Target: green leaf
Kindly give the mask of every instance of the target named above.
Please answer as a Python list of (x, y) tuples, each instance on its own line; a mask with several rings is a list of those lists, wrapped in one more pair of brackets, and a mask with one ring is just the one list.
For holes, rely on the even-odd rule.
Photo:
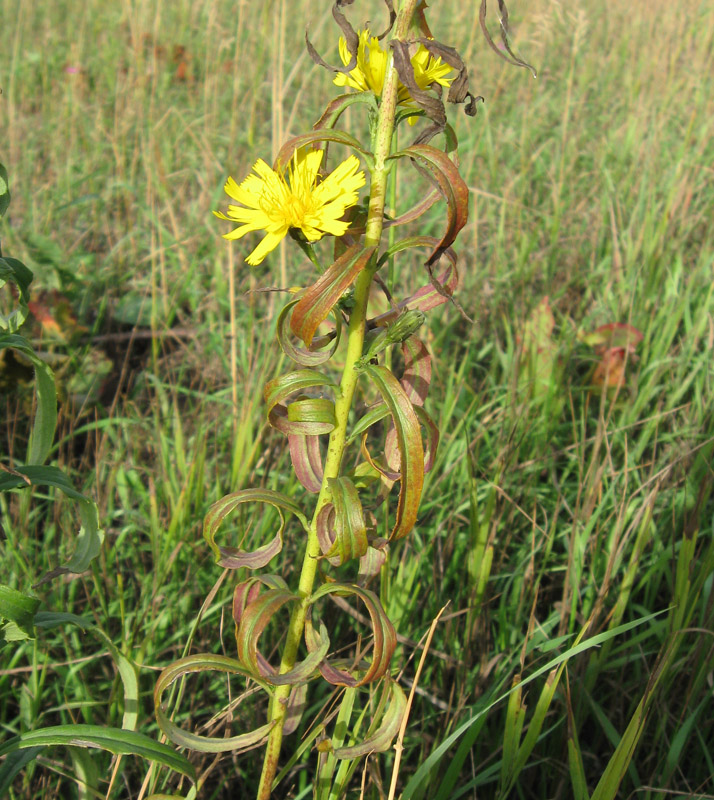
[(379, 365), (367, 365), (364, 371), (379, 391), (390, 412), (396, 433), (400, 455), (400, 492), (395, 524), (390, 536), (390, 540), (399, 539), (407, 536), (416, 523), (424, 478), (424, 454), (419, 421), (412, 404), (402, 386), (387, 368)]
[[(302, 661), (296, 663), (290, 671), (281, 674), (271, 665), (258, 649), (258, 642), (263, 632), (275, 614), (286, 604), (300, 599), (299, 595), (289, 591), (284, 581), (276, 576), (261, 576), (251, 579), (236, 587), (233, 608), (233, 613), (237, 626), (236, 634), (238, 658), (242, 664), (256, 676), (261, 677), (272, 685), (303, 684), (313, 677), (322, 661), (329, 651), (330, 641), (325, 627), (321, 625), (318, 646)], [(259, 583), (274, 587), (259, 595), (252, 588)]]
[[(26, 595), (8, 586), (0, 584), (0, 621), (13, 623), (21, 634), (20, 639), (27, 638), (34, 638), (34, 615), (40, 604), (40, 599)], [(11, 634), (12, 640), (17, 641), (17, 634)]]
[[(550, 661), (523, 680), (518, 687), (513, 687), (482, 708), (447, 737), (422, 761), (414, 774), (410, 779), (402, 793), (402, 800), (410, 800), (428, 777), (433, 769), (458, 739), (470, 730), (471, 726), (483, 724), (482, 720), (489, 711), (518, 688), (522, 689), (528, 684), (579, 654), (599, 645), (619, 635), (627, 632), (667, 612), (667, 609), (646, 616), (584, 640)], [(582, 631), (587, 630), (591, 624), (588, 620)]]
[(8, 174), (4, 165), (0, 161), (0, 217), (3, 217), (10, 203), (11, 197), (9, 189), (9, 183)]
[(337, 758), (344, 759), (360, 758), (374, 752), (386, 752), (391, 746), (393, 740), (399, 730), (407, 705), (407, 698), (399, 685), (392, 678), (386, 677), (387, 682), (390, 693), (390, 701), (378, 727), (359, 744), (334, 748), (334, 754)]
[(81, 525), (73, 555), (66, 564), (51, 571), (42, 577), (33, 587), (39, 586), (59, 575), (69, 572), (80, 573), (86, 570), (93, 559), (99, 554), (104, 535), (99, 526), (98, 508), (95, 503), (77, 491), (62, 471), (55, 467), (28, 466), (17, 468), (11, 472), (0, 472), (0, 492), (19, 487), (46, 485), (55, 487), (77, 502), (81, 521)]
[[(282, 550), (283, 534), (286, 523), (283, 511), (287, 511), (297, 517), (307, 532), (308, 522), (297, 503), (281, 493), (265, 489), (246, 489), (225, 496), (211, 506), (204, 520), (203, 535), (214, 554), (217, 563), (226, 568), (235, 569), (239, 567), (254, 569), (263, 567)], [(276, 508), (280, 518), (280, 526), (275, 536), (269, 543), (251, 551), (246, 551), (239, 548), (216, 544), (216, 534), (224, 519), (242, 504), (253, 502), (266, 503)]]
[(46, 746), (71, 746), (97, 748), (106, 750), (116, 755), (137, 755), (167, 767), (188, 777), (195, 781), (196, 777), (195, 769), (185, 757), (177, 753), (171, 748), (154, 740), (143, 734), (122, 729), (82, 724), (72, 724), (38, 729), (15, 736), (0, 745), (0, 757), (25, 749)]
[(0, 257), (0, 289), (9, 281), (13, 283), (17, 290), (19, 307), (14, 309), (7, 314), (0, 313), (0, 328), (11, 333), (15, 333), (25, 321), (29, 312), (28, 304), (29, 300), (29, 287), (33, 278), (33, 273), (19, 260), (8, 257)]
[[(339, 668), (345, 664), (333, 664), (326, 660), (320, 665), (320, 672), (329, 683), (351, 687), (361, 686), (384, 677), (388, 671), (390, 662), (397, 642), (396, 633), (377, 596), (371, 591), (355, 585), (334, 582), (320, 586), (309, 598), (310, 608), (318, 600), (330, 594), (335, 594), (358, 597), (365, 604), (370, 617), (374, 638), (372, 660), (360, 678), (355, 678), (350, 671)], [(309, 651), (313, 651), (322, 644), (316, 636), (309, 617), (305, 632), (305, 638)]]
[(376, 247), (365, 248), (360, 244), (355, 244), (347, 249), (326, 271), (316, 282), (306, 289), (293, 310), (290, 323), (292, 331), (309, 347), (319, 326), (326, 318), (362, 270), (366, 268), (376, 251)]
[(57, 401), (54, 376), (50, 367), (36, 355), (29, 341), (22, 337), (15, 334), (0, 335), (0, 349), (11, 348), (19, 351), (31, 362), (35, 371), (37, 407), (31, 433), (28, 449), (27, 463), (31, 465), (41, 465), (47, 457), (53, 442), (57, 418)]
[(362, 507), (357, 490), (351, 480), (346, 477), (339, 477), (328, 481), (330, 491), (331, 501), (322, 507), (316, 520), (317, 536), (324, 555), (331, 564), (338, 566), (354, 558), (360, 558), (367, 553), (368, 542), (366, 527)]
[(292, 434), (317, 435), (330, 432), (335, 426), (333, 407), (331, 416), (324, 414), (327, 407), (323, 402), (320, 418), (315, 419), (309, 404), (303, 407), (309, 409), (305, 419), (299, 413), (300, 406), (295, 409), (291, 420), (285, 402), (291, 395), (321, 386), (327, 386), (334, 388), (335, 384), (323, 374), (314, 370), (304, 369), (283, 375), (268, 382), (264, 390), (264, 396), (268, 409), (268, 420), (271, 425), (287, 435)]
[(0, 797), (8, 797), (10, 788), (15, 778), (23, 769), (26, 765), (35, 759), (38, 755), (44, 751), (45, 746), (39, 746), (35, 747), (29, 747), (23, 750), (18, 750), (8, 755), (0, 767)]
[(162, 693), (176, 680), (188, 674), (207, 671), (216, 671), (240, 675), (250, 680), (264, 690), (268, 695), (273, 696), (268, 683), (252, 675), (236, 661), (227, 657), (213, 654), (196, 654), (178, 660), (162, 671), (155, 687), (154, 702), (157, 721), (162, 730), (171, 741), (178, 745), (202, 752), (217, 753), (231, 751), (243, 751), (251, 749), (261, 744), (270, 732), (273, 723), (266, 724), (250, 732), (228, 738), (207, 737), (188, 732), (175, 725), (169, 718), (161, 704)]

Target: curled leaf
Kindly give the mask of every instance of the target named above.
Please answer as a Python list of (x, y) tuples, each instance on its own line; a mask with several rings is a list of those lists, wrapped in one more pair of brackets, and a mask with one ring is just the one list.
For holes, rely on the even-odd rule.
[(303, 369), (276, 378), (267, 383), (264, 390), (264, 396), (268, 409), (268, 420), (271, 425), (287, 435), (293, 433), (309, 435), (317, 435), (330, 432), (334, 427), (334, 406), (323, 398), (303, 398), (291, 404), (292, 412), (285, 402), (291, 395), (321, 386), (334, 387), (334, 383), (322, 373), (313, 370)]
[(280, 149), (274, 163), (274, 170), (283, 170), (283, 165), (289, 164), (295, 150), (303, 147), (321, 142), (332, 142), (344, 145), (361, 154), (367, 164), (370, 168), (373, 161), (371, 153), (363, 147), (361, 143), (355, 138), (343, 131), (326, 128), (321, 128), (311, 132), (299, 135), (288, 140)]
[(491, 36), (486, 23), (487, 11), (487, 0), (481, 0), (479, 15), (479, 20), (482, 31), (491, 49), (507, 62), (530, 70), (534, 77), (536, 77), (536, 71), (532, 66), (517, 56), (512, 50), (509, 39), (509, 15), (505, 0), (498, 0), (500, 34), (503, 48), (499, 48), (494, 42)]
[(400, 456), (400, 491), (395, 525), (390, 535), (390, 541), (404, 537), (410, 532), (416, 522), (424, 477), (424, 453), (419, 422), (413, 406), (401, 385), (388, 369), (379, 365), (368, 365), (365, 369), (365, 373), (377, 388), (390, 412), (396, 433)]
[[(374, 638), (372, 648), (372, 660), (359, 678), (352, 674), (353, 670), (345, 670), (343, 661), (332, 663), (326, 659), (320, 664), (320, 672), (330, 684), (354, 687), (364, 685), (383, 677), (387, 672), (397, 642), (396, 633), (377, 596), (369, 590), (353, 584), (331, 583), (320, 586), (309, 599), (311, 609), (317, 600), (329, 594), (335, 594), (358, 597), (365, 605), (369, 613)], [(305, 637), (309, 652), (315, 651), (320, 645), (320, 639), (316, 636), (310, 617), (306, 620)]]
[[(203, 535), (214, 554), (218, 564), (226, 568), (233, 569), (244, 567), (255, 569), (263, 567), (282, 550), (283, 534), (286, 522), (283, 512), (287, 511), (297, 517), (307, 532), (308, 522), (297, 503), (281, 493), (265, 489), (246, 489), (225, 496), (211, 506), (204, 520)], [(224, 519), (242, 504), (254, 502), (266, 503), (276, 508), (280, 518), (280, 526), (274, 537), (269, 543), (251, 551), (245, 551), (235, 547), (219, 545), (215, 540), (216, 534)]]
[(326, 504), (320, 511), (317, 518), (317, 536), (324, 555), (331, 564), (338, 566), (353, 558), (361, 558), (367, 551), (367, 532), (361, 503), (356, 488), (350, 479), (346, 477), (335, 478), (328, 481), (332, 501)]
[[(407, 707), (407, 698), (399, 685), (389, 677), (385, 677), (385, 695), (389, 693), (389, 704), (383, 714), (378, 713), (374, 715), (374, 720), (367, 737), (358, 744), (335, 748), (333, 752), (336, 757), (342, 759), (353, 759), (360, 758), (374, 752), (386, 752), (391, 746), (393, 739), (397, 734)], [(375, 728), (374, 722), (378, 720), (380, 724)]]
[(317, 493), (321, 490), (323, 475), (323, 466), (318, 435), (290, 434), (288, 440), (292, 464), (298, 479), (305, 489), (312, 493)]
[(253, 681), (270, 696), (272, 693), (269, 684), (252, 675), (235, 660), (224, 656), (212, 654), (196, 654), (178, 660), (161, 672), (154, 691), (154, 704), (157, 721), (163, 732), (174, 744), (202, 752), (217, 753), (231, 751), (245, 751), (261, 745), (271, 730), (272, 724), (268, 723), (250, 732), (228, 738), (203, 736), (183, 730), (169, 718), (161, 702), (163, 693), (175, 680), (188, 674), (209, 671), (216, 671), (240, 675)]
[[(278, 318), (277, 327), (277, 337), (282, 350), (290, 358), (301, 366), (308, 367), (314, 367), (326, 362), (333, 356), (339, 344), (342, 327), (342, 322), (340, 314), (334, 314), (336, 324), (334, 332), (313, 339), (309, 348), (304, 348), (294, 345), (291, 339), (290, 325), (292, 312), (300, 299), (295, 299), (288, 303), (282, 310)], [(329, 348), (324, 346), (329, 344)]]
[(447, 229), (427, 261), (427, 266), (433, 266), (444, 252), (454, 241), (459, 232), (467, 222), (468, 214), (468, 188), (454, 163), (443, 151), (426, 144), (415, 144), (395, 154), (391, 158), (410, 157), (422, 172), (432, 180), (447, 203)]
[(375, 247), (364, 248), (361, 244), (355, 244), (347, 249), (318, 279), (314, 284), (306, 289), (293, 310), (290, 323), (292, 331), (309, 347), (318, 328), (355, 280), (358, 274), (366, 268), (376, 250)]

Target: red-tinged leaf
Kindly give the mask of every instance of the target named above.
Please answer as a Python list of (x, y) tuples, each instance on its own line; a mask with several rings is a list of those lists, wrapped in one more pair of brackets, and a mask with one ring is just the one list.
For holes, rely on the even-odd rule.
[[(454, 293), (458, 285), (459, 279), (457, 268), (457, 257), (453, 249), (447, 248), (440, 255), (448, 260), (447, 267), (427, 285), (419, 289), (415, 294), (398, 304), (399, 309), (407, 307), (425, 312), (448, 301), (455, 302)], [(415, 247), (427, 247), (433, 249), (439, 246), (439, 240), (434, 237), (426, 236), (418, 236), (399, 240), (382, 255), (379, 262), (380, 266), (396, 253)], [(396, 312), (392, 310), (369, 321), (371, 326), (385, 324)]]
[[(334, 406), (323, 398), (309, 398), (304, 400), (302, 405), (298, 404), (291, 414), (284, 402), (293, 394), (320, 386), (334, 387), (334, 383), (324, 375), (313, 370), (303, 369), (284, 375), (272, 380), (265, 386), (264, 395), (268, 410), (268, 419), (270, 424), (287, 435), (294, 433), (309, 435), (317, 435), (330, 432), (334, 427)], [(330, 413), (327, 403), (333, 406)]]
[[(284, 531), (286, 523), (283, 511), (287, 511), (297, 517), (307, 532), (309, 525), (299, 506), (292, 500), (281, 493), (265, 489), (245, 489), (225, 496), (211, 506), (204, 520), (203, 535), (213, 552), (218, 564), (226, 568), (234, 569), (241, 567), (256, 569), (265, 566), (282, 548)], [(230, 546), (223, 546), (216, 543), (216, 534), (224, 519), (240, 505), (253, 502), (265, 503), (276, 507), (280, 518), (280, 527), (271, 542), (252, 551), (246, 551)], [(241, 537), (245, 536), (245, 531)]]
[(331, 501), (321, 509), (316, 521), (317, 536), (324, 555), (331, 564), (338, 566), (354, 558), (360, 558), (366, 553), (368, 545), (366, 527), (362, 507), (357, 490), (349, 477), (329, 479)]
[(280, 590), (285, 592), (289, 591), (288, 585), (281, 576), (272, 574), (261, 574), (263, 575), (253, 576), (239, 583), (236, 587), (234, 591), (232, 610), (233, 619), (237, 626), (239, 625), (243, 614), (247, 606), (256, 600), (260, 593), (262, 586), (272, 589)]
[(424, 144), (415, 144), (395, 154), (393, 158), (409, 157), (415, 161), (424, 173), (432, 179), (447, 203), (447, 229), (426, 263), (430, 266), (434, 265), (442, 254), (455, 240), (459, 232), (467, 222), (468, 214), (468, 188), (461, 176), (457, 167), (447, 154), (430, 145)]
[(371, 380), (378, 390), (389, 409), (396, 432), (400, 455), (400, 492), (395, 525), (390, 535), (390, 540), (403, 538), (411, 531), (416, 521), (423, 484), (424, 474), (424, 453), (419, 423), (413, 406), (401, 385), (394, 376), (386, 367), (371, 364), (366, 366), (364, 372)]
[(154, 695), (155, 714), (159, 725), (163, 732), (174, 744), (202, 752), (217, 753), (231, 751), (246, 751), (258, 746), (264, 742), (273, 724), (269, 723), (249, 732), (229, 738), (201, 736), (184, 730), (173, 723), (169, 718), (161, 702), (162, 694), (175, 680), (188, 674), (209, 671), (216, 671), (240, 675), (250, 680), (264, 690), (268, 696), (272, 697), (271, 687), (264, 681), (252, 675), (235, 660), (224, 656), (211, 654), (196, 654), (178, 660), (162, 671), (156, 684)]
[[(367, 737), (358, 744), (333, 749), (335, 757), (342, 759), (353, 759), (360, 758), (374, 752), (386, 752), (391, 746), (394, 738), (398, 733), (407, 705), (407, 698), (399, 685), (389, 677), (385, 677), (386, 684), (385, 691), (389, 691), (390, 700), (388, 706), (384, 712), (376, 729), (373, 722)], [(378, 712), (374, 718), (375, 722), (381, 718)]]
[(296, 136), (285, 142), (278, 153), (273, 168), (277, 171), (281, 171), (288, 165), (293, 154), (299, 148), (323, 142), (332, 142), (344, 145), (360, 153), (369, 166), (373, 161), (371, 152), (366, 150), (359, 141), (345, 132), (326, 128), (322, 128), (312, 132)]
[[(372, 660), (365, 670), (361, 677), (354, 677), (350, 672), (339, 667), (345, 665), (341, 662), (332, 665), (326, 658), (320, 666), (320, 672), (329, 683), (353, 687), (364, 685), (379, 679), (388, 673), (389, 665), (397, 642), (396, 633), (376, 594), (366, 589), (353, 584), (329, 583), (318, 588), (310, 598), (310, 606), (323, 597), (329, 594), (338, 594), (342, 596), (357, 596), (365, 605), (370, 617), (374, 639), (372, 647)], [(309, 651), (316, 650), (320, 643), (308, 616), (305, 632), (305, 638)]]
[(591, 333), (579, 335), (580, 340), (602, 353), (609, 349), (622, 349), (633, 353), (643, 338), (643, 334), (640, 330), (628, 324), (620, 323), (611, 323), (599, 327)]
[(286, 736), (294, 732), (298, 727), (306, 706), (307, 688), (306, 682), (293, 686), (289, 696), (286, 714), (282, 732)]
[[(439, 429), (428, 413), (421, 406), (414, 406), (414, 410), (426, 434), (424, 452), (424, 474), (430, 472), (434, 463), (440, 437)], [(394, 472), (400, 464), (400, 453), (396, 431), (393, 427), (387, 433), (384, 450), (386, 462), (389, 466), (391, 471), (384, 470), (382, 474), (394, 481), (399, 480), (401, 476), (399, 472)], [(363, 450), (366, 445), (363, 441)]]
[(414, 335), (402, 343), (402, 350), (404, 357), (404, 371), (401, 379), (401, 383), (410, 401), (416, 406), (423, 406), (426, 398), (431, 380), (431, 358), (424, 342)]
[(385, 540), (375, 540), (368, 548), (366, 553), (360, 560), (358, 575), (358, 580), (361, 585), (378, 575), (382, 567), (386, 563), (389, 547)]
[(288, 438), (291, 459), (296, 475), (303, 486), (308, 492), (317, 493), (321, 490), (323, 475), (323, 467), (318, 436), (306, 436), (302, 434), (290, 434)]
[(282, 350), (290, 358), (301, 366), (308, 367), (314, 367), (326, 362), (333, 356), (340, 342), (342, 326), (342, 320), (340, 314), (334, 314), (336, 325), (335, 331), (324, 336), (313, 338), (309, 349), (296, 346), (291, 340), (292, 336), (290, 328), (290, 323), (292, 311), (300, 299), (294, 299), (284, 307), (279, 316), (277, 326), (277, 337)]
[[(303, 661), (298, 662), (289, 672), (280, 674), (268, 661), (258, 648), (259, 639), (272, 618), (279, 612), (282, 607), (291, 602), (300, 601), (300, 596), (288, 590), (281, 578), (280, 585), (274, 582), (274, 587), (259, 595), (241, 610), (239, 624), (236, 630), (237, 652), (239, 660), (250, 673), (263, 679), (273, 685), (296, 684), (307, 682), (317, 671), (320, 663), (328, 653), (330, 642), (324, 625), (320, 625), (320, 635), (315, 637), (316, 646)], [(253, 583), (264, 582), (259, 578), (253, 578)], [(249, 591), (252, 597), (252, 586)]]
[(320, 118), (313, 126), (313, 130), (332, 129), (343, 112), (351, 105), (357, 103), (361, 103), (369, 105), (376, 111), (377, 109), (375, 97), (371, 92), (360, 92), (340, 95), (332, 100), (328, 105)]
[(293, 309), (290, 325), (293, 332), (309, 347), (319, 326), (325, 319), (362, 270), (366, 267), (376, 250), (376, 247), (363, 248), (361, 244), (355, 244), (347, 249), (326, 271), (314, 284), (307, 288)]

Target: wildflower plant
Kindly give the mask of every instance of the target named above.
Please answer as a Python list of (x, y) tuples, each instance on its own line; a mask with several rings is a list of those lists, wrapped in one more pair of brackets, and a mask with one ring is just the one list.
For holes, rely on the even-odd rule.
[[(205, 752), (243, 751), (266, 744), (258, 798), (265, 800), (302, 751), (299, 744), (280, 776), (278, 772), (283, 738), (297, 729), (309, 684), (317, 679), (344, 689), (331, 738), (326, 723), (312, 728), (319, 756), (316, 795), (340, 796), (361, 756), (389, 749), (406, 714), (407, 698), (393, 675), (392, 660), (398, 638), (376, 588), (393, 544), (408, 536), (417, 522), (424, 477), (434, 462), (440, 432), (425, 407), (431, 376), (431, 358), (419, 332), (428, 311), (453, 299), (459, 280), (454, 242), (468, 219), (468, 189), (459, 172), (456, 135), (447, 122), (443, 94), (474, 116), (478, 99), (469, 91), (466, 67), (455, 49), (435, 40), (426, 24), (424, 0), (402, 0), (398, 9), (385, 0), (390, 20), (384, 33), (356, 32), (342, 11), (353, 0), (336, 0), (332, 13), (342, 32), (338, 48), (342, 64), (328, 64), (307, 40), (312, 59), (335, 73), (334, 84), (347, 90), (330, 101), (314, 128), (285, 142), (272, 167), (260, 158), (240, 184), (230, 176), (224, 188), (232, 203), (215, 215), (238, 226), (222, 234), (230, 241), (264, 235), (245, 260), (250, 265), (260, 264), (288, 234), (310, 259), (310, 272), (278, 317), (276, 338), (296, 367), (264, 386), (268, 423), (286, 435), (292, 465), (302, 490), (293, 496), (265, 488), (249, 488), (226, 495), (211, 507), (204, 521), (204, 536), (221, 567), (241, 571), (233, 597), (237, 658), (200, 653), (182, 658), (161, 672), (154, 692), (158, 724), (173, 743)], [(167, 712), (163, 695), (176, 679), (205, 670), (241, 675), (264, 695), (268, 720), (257, 729), (226, 738), (201, 736), (177, 725)], [(363, 605), (371, 628), (366, 647), (338, 657), (320, 610), (331, 597), (341, 607)], [(252, 550), (225, 543), (229, 517), (241, 515), (247, 504), (264, 504), (276, 510), (280, 523), (272, 538)], [(387, 189), (399, 163), (415, 170), (431, 184), (431, 189), (414, 207), (386, 216)], [(424, 285), (406, 298), (397, 299), (394, 275), (399, 259), (413, 249), (424, 251)], [(270, 570), (289, 531), (298, 531), (305, 555), (296, 587)], [(440, 236), (395, 236), (401, 226), (415, 221), (442, 199), (446, 216)], [(369, 119), (369, 142), (363, 143), (338, 126), (344, 111), (352, 106), (364, 109)], [(269, 662), (260, 638), (272, 622), (281, 623), (283, 609), (290, 612), (279, 658)], [(396, 148), (398, 126), (405, 122), (420, 124), (410, 145)], [(313, 244), (331, 236), (333, 261), (325, 266)], [(327, 151), (337, 145), (353, 152), (331, 167)], [(401, 350), (403, 369), (398, 376), (391, 369), (393, 349)], [(370, 309), (381, 292), (389, 310), (376, 314)], [(369, 402), (358, 415), (356, 401), (358, 387)], [(329, 368), (339, 348), (341, 377)], [(361, 713), (357, 696), (363, 691), (369, 694)], [(360, 205), (359, 191), (366, 186), (368, 201)], [(377, 524), (377, 512), (386, 514), (387, 526)], [(484, 30), (485, 0), (480, 14)]]

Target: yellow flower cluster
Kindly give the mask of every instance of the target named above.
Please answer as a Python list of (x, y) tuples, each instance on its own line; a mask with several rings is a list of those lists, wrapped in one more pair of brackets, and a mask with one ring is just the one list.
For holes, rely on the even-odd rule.
[[(381, 48), (379, 41), (376, 37), (371, 37), (368, 30), (361, 30), (359, 34), (359, 41), (356, 67), (348, 73), (338, 73), (334, 79), (335, 85), (348, 87), (361, 91), (371, 91), (379, 98), (382, 92), (387, 64), (388, 56), (387, 52)], [(438, 58), (434, 58), (421, 43), (411, 60), (414, 71), (415, 82), (421, 90), (426, 90), (435, 83), (445, 87), (449, 86), (454, 77), (452, 67)], [(399, 83), (398, 103), (406, 105), (413, 104), (408, 88)], [(340, 58), (346, 67), (350, 62), (350, 56), (345, 39), (340, 36), (339, 45)]]

